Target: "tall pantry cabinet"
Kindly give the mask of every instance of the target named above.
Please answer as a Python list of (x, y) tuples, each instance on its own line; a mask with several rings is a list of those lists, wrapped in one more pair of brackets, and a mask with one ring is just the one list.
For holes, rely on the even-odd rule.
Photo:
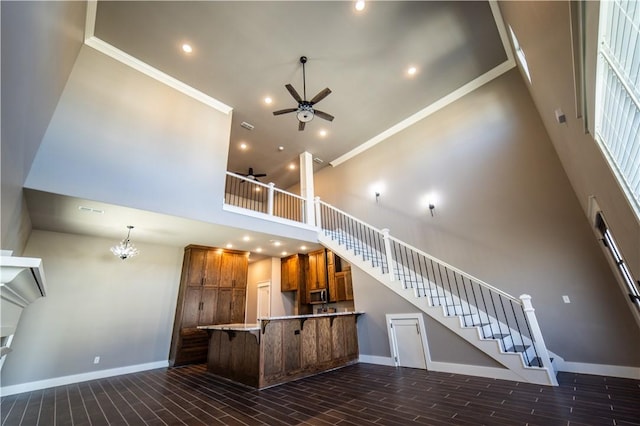
[(188, 245), (185, 251), (169, 358), (171, 366), (202, 362), (206, 362), (208, 347), (208, 334), (204, 331), (196, 328), (200, 325), (206, 325), (244, 322), (248, 261), (248, 253), (194, 245)]

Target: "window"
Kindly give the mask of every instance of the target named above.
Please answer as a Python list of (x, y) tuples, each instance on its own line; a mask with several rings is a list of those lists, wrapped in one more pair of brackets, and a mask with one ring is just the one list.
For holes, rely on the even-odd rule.
[(524, 52), (521, 47), (515, 34), (509, 25), (509, 30), (514, 47), (516, 55), (525, 73), (530, 84), (532, 82), (530, 73)]
[(619, 181), (638, 218), (640, 218), (640, 3), (633, 1), (601, 1), (597, 76), (595, 138)]
[(618, 249), (613, 236), (607, 226), (602, 215), (598, 212), (596, 215), (596, 227), (601, 234), (603, 243), (609, 252), (625, 284), (630, 300), (636, 307), (640, 309), (640, 294), (638, 287), (640, 283), (636, 284), (627, 266)]

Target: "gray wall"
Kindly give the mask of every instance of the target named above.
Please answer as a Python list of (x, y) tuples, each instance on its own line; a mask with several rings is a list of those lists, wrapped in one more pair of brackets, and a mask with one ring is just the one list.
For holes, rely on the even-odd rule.
[[(388, 227), (393, 235), (515, 296), (530, 293), (548, 347), (568, 361), (602, 364), (640, 366), (636, 343), (640, 338), (640, 332), (575, 195), (518, 71), (514, 69), (435, 114), (338, 167), (323, 169), (314, 176), (317, 196), (380, 228)], [(422, 199), (432, 190), (438, 194), (434, 217), (430, 215)], [(377, 204), (370, 185), (380, 180), (387, 185)], [(572, 304), (563, 304), (562, 295), (569, 295)], [(430, 345), (439, 346), (439, 341), (430, 341)]]
[(220, 173), (226, 167), (231, 117), (185, 95), (86, 46), (81, 50), (66, 87), (39, 149), (26, 182), (26, 187), (199, 220), (211, 221), (222, 206), (224, 180)]
[[(25, 256), (42, 258), (48, 287), (48, 296), (37, 300), (24, 310), (12, 345), (13, 351), (8, 355), (2, 370), (2, 385), (6, 386), (88, 372), (167, 360), (179, 284), (183, 252), (183, 248), (137, 244), (141, 254), (134, 258), (123, 261), (113, 255), (108, 249), (118, 241), (90, 237), (34, 230), (25, 249)], [(100, 364), (92, 364), (95, 356), (101, 356)]]
[[(526, 2), (500, 2), (500, 8), (506, 22), (511, 25), (525, 53), (534, 84), (527, 85), (539, 114), (584, 212), (588, 211), (588, 196), (595, 196), (603, 212), (627, 263), (636, 279), (640, 279), (640, 221), (631, 208), (597, 144), (591, 135), (585, 132), (585, 117), (579, 118), (575, 103), (569, 7), (569, 3), (565, 1), (530, 1)], [(587, 82), (587, 99), (593, 102), (598, 7), (599, 1), (584, 2), (587, 14), (586, 78)], [(567, 122), (561, 125), (556, 122), (555, 110), (559, 108), (566, 113)], [(594, 123), (593, 106), (591, 102), (589, 114), (586, 119), (591, 129)]]
[(83, 40), (86, 2), (15, 2), (1, 1), (0, 6), (2, 71), (1, 76), (2, 132), (1, 187), (2, 194), (1, 213), (1, 248), (14, 250), (18, 256), (24, 249), (31, 227), (22, 195), (22, 188), (41, 141), (64, 87)]
[[(358, 320), (358, 332), (359, 350), (361, 354), (384, 357), (391, 357), (391, 352), (389, 343), (388, 328), (386, 322), (386, 314), (417, 313), (421, 311), (385, 286), (358, 268), (352, 266), (352, 277), (356, 310), (366, 312)], [(432, 361), (436, 361), (502, 368), (498, 363), (425, 314), (422, 314), (425, 324), (429, 345), (430, 356)]]

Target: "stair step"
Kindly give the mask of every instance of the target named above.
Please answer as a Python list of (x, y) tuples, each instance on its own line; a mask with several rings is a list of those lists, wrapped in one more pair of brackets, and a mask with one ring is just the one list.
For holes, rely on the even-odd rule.
[(529, 345), (515, 345), (513, 346), (506, 351), (508, 352), (524, 352), (531, 346)]
[(497, 333), (490, 336), (489, 336), (486, 338), (500, 340), (506, 337), (507, 337), (511, 336), (509, 334)]

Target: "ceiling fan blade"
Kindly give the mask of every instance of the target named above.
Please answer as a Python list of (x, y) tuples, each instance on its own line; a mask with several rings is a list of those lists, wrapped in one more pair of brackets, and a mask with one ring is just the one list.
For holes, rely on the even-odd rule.
[(329, 121), (333, 121), (334, 117), (334, 116), (331, 115), (322, 111), (321, 111), (314, 109), (314, 114), (319, 117), (325, 120)]
[(299, 121), (298, 131), (299, 129), (299, 131), (303, 131), (305, 127), (305, 122)]
[(259, 173), (261, 174), (256, 174), (252, 175), (256, 178), (261, 177), (265, 177), (268, 175), (264, 173)]
[(279, 115), (288, 113), (297, 111), (299, 109), (297, 108), (286, 108), (288, 109), (284, 109), (276, 111), (273, 112), (273, 115)]
[(313, 98), (308, 102), (313, 105), (314, 104), (319, 102), (331, 93), (331, 90), (328, 88), (326, 88), (320, 92)]
[(295, 89), (291, 84), (286, 84), (285, 86), (291, 95), (298, 103), (303, 101), (302, 100), (302, 99), (298, 93)]

